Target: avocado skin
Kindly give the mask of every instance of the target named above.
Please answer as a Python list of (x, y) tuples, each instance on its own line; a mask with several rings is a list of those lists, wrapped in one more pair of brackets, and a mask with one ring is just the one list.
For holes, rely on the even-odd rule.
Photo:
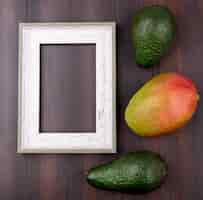
[(162, 56), (166, 53), (170, 46), (173, 39), (174, 39), (176, 31), (176, 26), (175, 19), (169, 9), (163, 6), (154, 5), (145, 7), (137, 12), (133, 19), (132, 28), (132, 42), (135, 52), (135, 59), (137, 64), (147, 68), (159, 63)]
[(119, 159), (115, 160), (110, 163), (101, 165), (93, 168), (89, 171), (87, 179), (88, 183), (100, 189), (113, 190), (121, 192), (140, 193), (144, 193), (149, 192), (159, 187), (163, 181), (167, 174), (167, 165), (165, 161), (160, 157), (160, 155), (150, 151), (136, 151), (138, 152), (133, 152), (123, 156)]

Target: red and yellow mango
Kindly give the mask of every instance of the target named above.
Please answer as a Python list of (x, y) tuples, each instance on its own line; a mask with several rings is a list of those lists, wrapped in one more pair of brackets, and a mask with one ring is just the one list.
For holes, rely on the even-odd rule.
[(134, 94), (129, 103), (125, 111), (125, 120), (130, 129), (135, 133), (140, 136), (156, 136), (165, 134), (170, 133), (181, 127), (187, 123), (191, 118), (196, 109), (199, 96), (198, 96), (196, 87), (193, 82), (184, 76), (180, 74), (176, 73), (164, 73), (154, 77), (149, 81), (140, 89)]

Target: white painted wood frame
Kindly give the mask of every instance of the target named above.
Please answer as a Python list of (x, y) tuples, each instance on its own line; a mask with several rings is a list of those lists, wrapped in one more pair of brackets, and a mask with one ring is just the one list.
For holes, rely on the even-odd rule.
[[(18, 139), (17, 152), (20, 153), (116, 153), (116, 51), (116, 26), (114, 22), (104, 22), (100, 23), (19, 23), (19, 89), (18, 110)], [(96, 133), (40, 133), (39, 128), (40, 114), (40, 44), (96, 44)]]

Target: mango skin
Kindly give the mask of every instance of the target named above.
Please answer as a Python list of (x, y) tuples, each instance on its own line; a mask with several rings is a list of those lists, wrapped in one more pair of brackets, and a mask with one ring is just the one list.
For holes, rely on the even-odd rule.
[(196, 109), (199, 97), (195, 86), (192, 81), (182, 75), (175, 73), (164, 73), (154, 77), (149, 81), (140, 89), (134, 94), (125, 110), (125, 120), (129, 128), (135, 133), (140, 136), (156, 136), (165, 134), (170, 133), (183, 126), (190, 120), (192, 116)]

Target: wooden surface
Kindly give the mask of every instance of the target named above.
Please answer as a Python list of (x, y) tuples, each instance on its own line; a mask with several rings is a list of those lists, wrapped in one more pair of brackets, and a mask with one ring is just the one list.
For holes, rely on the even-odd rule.
[(41, 86), (40, 90), (41, 92), (40, 97), (41, 101), (40, 124), (40, 132), (47, 132), (96, 132), (96, 60), (96, 44), (66, 45), (41, 45), (41, 75)]
[[(173, 135), (164, 137), (149, 139), (140, 138), (132, 134), (127, 128), (123, 119), (123, 111), (131, 95), (137, 89), (155, 73), (169, 71), (178, 71), (187, 75), (194, 80), (198, 87), (201, 96), (203, 88), (203, 69), (202, 65), (203, 55), (203, 4), (201, 0), (88, 0), (0, 0), (0, 7), (0, 95), (0, 171), (0, 200), (53, 200), (57, 199), (64, 200), (137, 200), (203, 200), (203, 160), (202, 156), (203, 146), (202, 121), (203, 116), (202, 107), (202, 99), (200, 99), (198, 110), (190, 123)], [(17, 46), (17, 22), (47, 22), (62, 21), (66, 22), (77, 21), (105, 21), (108, 20), (118, 22), (117, 35), (117, 107), (118, 149), (120, 154), (114, 155), (16, 155), (17, 111)], [(101, 191), (88, 186), (85, 180), (85, 175), (88, 169), (95, 165), (112, 159), (123, 153), (139, 149), (150, 149), (161, 153), (169, 163), (169, 175), (165, 184), (158, 191), (145, 195), (132, 195)], [(161, 62), (160, 66), (157, 66), (151, 70), (146, 70), (139, 68), (134, 64), (130, 39), (130, 24), (133, 13), (144, 5), (153, 4), (166, 4), (176, 16), (178, 27), (177, 39), (169, 53)]]

